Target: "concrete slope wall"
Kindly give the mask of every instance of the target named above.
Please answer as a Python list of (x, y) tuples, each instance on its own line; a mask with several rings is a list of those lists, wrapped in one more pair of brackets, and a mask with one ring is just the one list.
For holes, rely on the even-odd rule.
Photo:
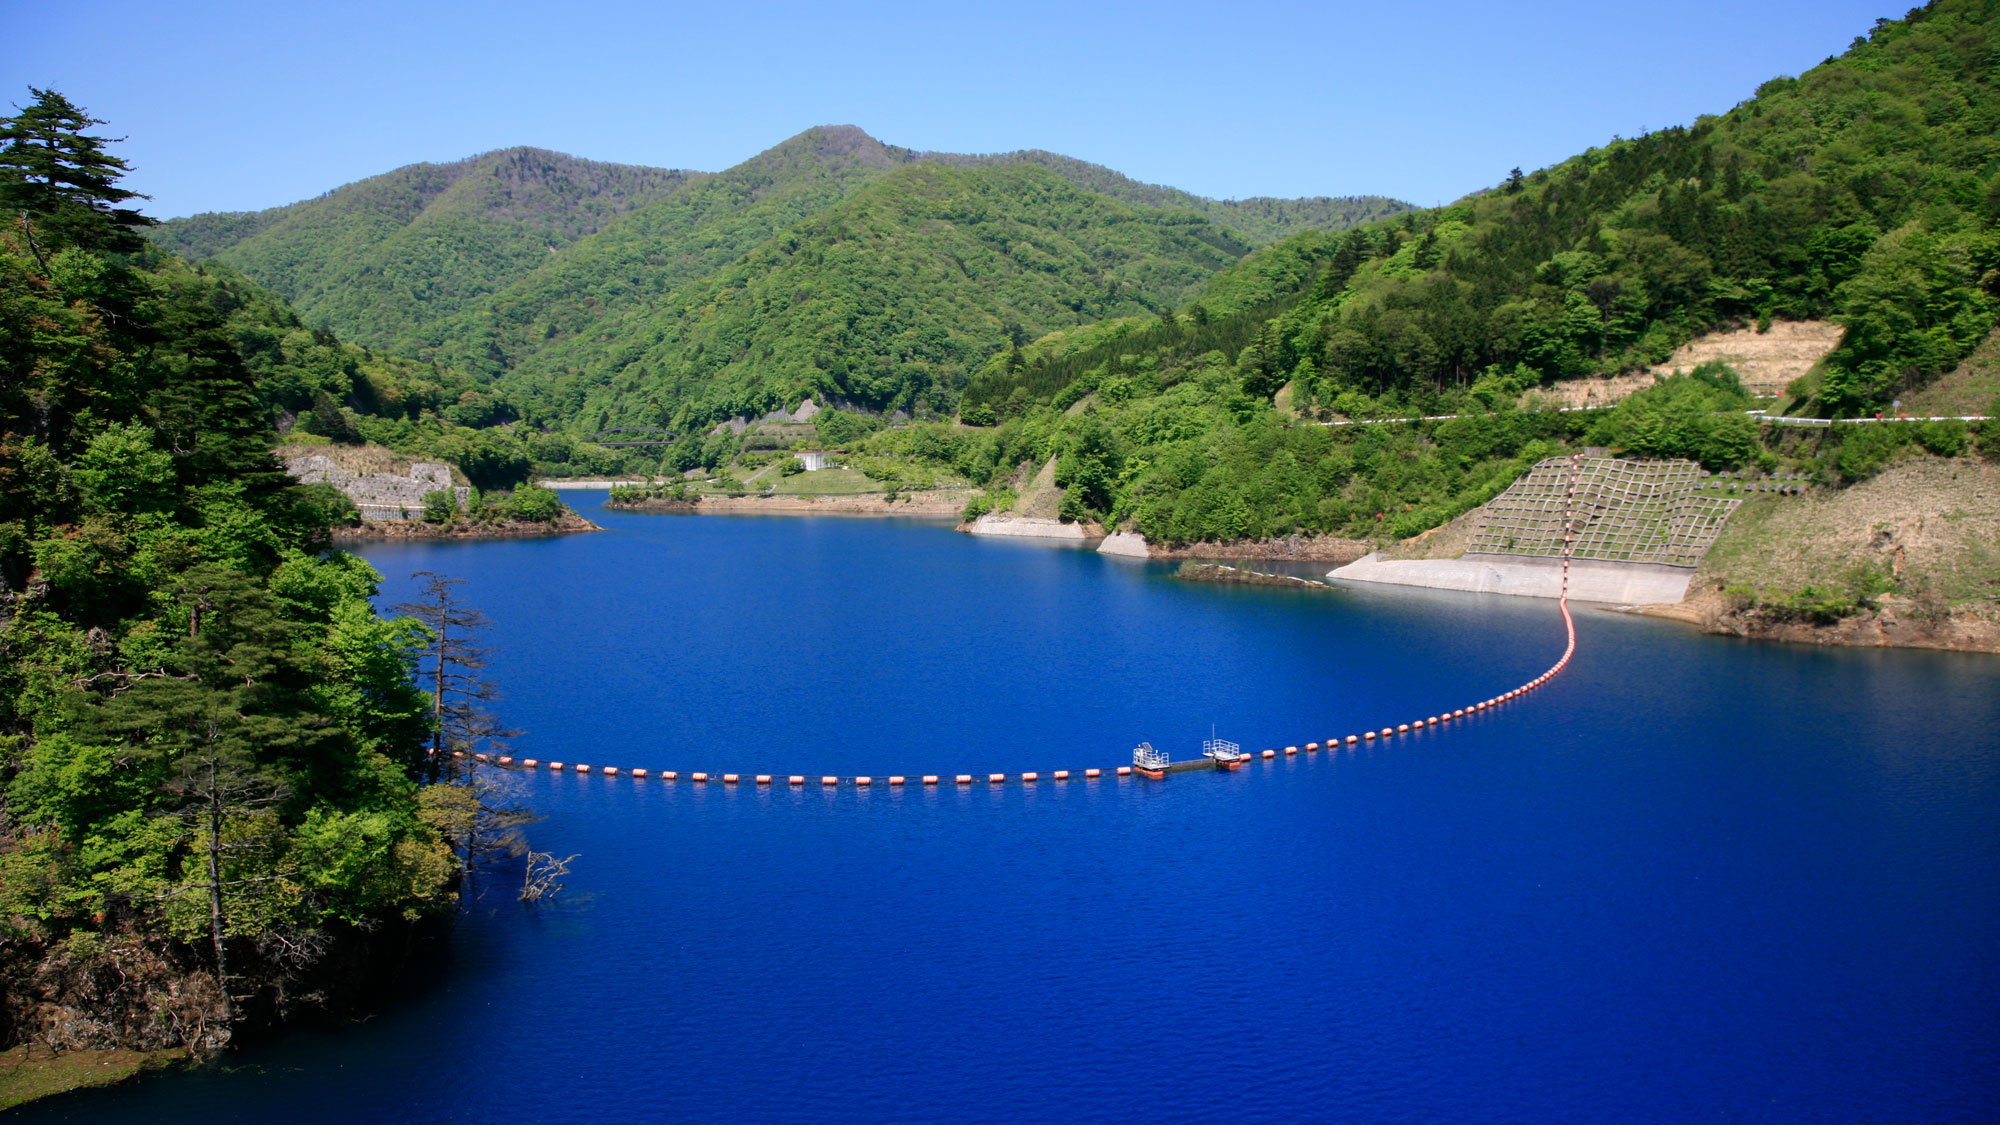
[[(1328, 573), (1332, 579), (1553, 599), (1562, 595), (1562, 562), (1558, 559), (1471, 553), (1459, 559), (1391, 560), (1374, 553)], [(1653, 564), (1610, 563), (1579, 560), (1570, 563), (1569, 596), (1571, 600), (1623, 605), (1670, 604), (1682, 601), (1694, 569)]]

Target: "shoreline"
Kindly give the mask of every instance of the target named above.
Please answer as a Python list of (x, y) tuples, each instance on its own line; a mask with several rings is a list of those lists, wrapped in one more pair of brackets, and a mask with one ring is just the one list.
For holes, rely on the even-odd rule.
[(698, 514), (844, 515), (855, 516), (898, 517), (959, 520), (971, 491), (954, 491), (934, 493), (903, 493), (894, 501), (885, 500), (886, 494), (819, 496), (795, 495), (757, 496), (697, 496), (685, 501), (660, 499), (615, 503), (607, 500), (604, 507), (612, 511), (641, 513)]
[(512, 521), (493, 523), (461, 523), (433, 524), (420, 520), (392, 521), (365, 521), (358, 526), (333, 528), (332, 538), (335, 543), (431, 540), (496, 540), (541, 537), (602, 531), (600, 526), (572, 511), (553, 521), (543, 523)]
[(1716, 591), (1702, 591), (1678, 603), (1606, 606), (1609, 611), (1681, 624), (1706, 635), (1734, 637), (1747, 640), (1834, 647), (1921, 650), (2000, 655), (2000, 611), (1979, 612), (1962, 608), (1927, 614), (1907, 599), (1883, 598), (1875, 608), (1825, 623), (1782, 617), (1763, 610), (1738, 607)]

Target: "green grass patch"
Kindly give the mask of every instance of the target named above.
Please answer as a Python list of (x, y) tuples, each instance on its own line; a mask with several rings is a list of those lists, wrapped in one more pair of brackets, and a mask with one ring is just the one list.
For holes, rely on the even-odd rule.
[(762, 477), (762, 483), (775, 484), (775, 495), (822, 496), (878, 494), (886, 491), (881, 482), (871, 479), (857, 470), (845, 468), (830, 468), (784, 477), (772, 474)]
[(186, 1063), (187, 1050), (178, 1048), (147, 1052), (126, 1050), (85, 1050), (52, 1054), (44, 1047), (16, 1047), (0, 1054), (0, 1110), (76, 1089), (112, 1085), (149, 1070), (161, 1070)]

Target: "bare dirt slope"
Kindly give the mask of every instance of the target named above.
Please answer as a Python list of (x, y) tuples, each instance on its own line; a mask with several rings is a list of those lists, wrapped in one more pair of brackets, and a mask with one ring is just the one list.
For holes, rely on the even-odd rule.
[(1793, 380), (1805, 374), (1839, 343), (1843, 330), (1839, 325), (1821, 321), (1775, 322), (1761, 335), (1751, 326), (1703, 335), (1677, 350), (1666, 362), (1644, 370), (1603, 377), (1565, 380), (1529, 393), (1533, 396), (1556, 399), (1563, 406), (1609, 405), (1651, 385), (1658, 379), (1719, 359), (1732, 365), (1751, 394), (1776, 397)]

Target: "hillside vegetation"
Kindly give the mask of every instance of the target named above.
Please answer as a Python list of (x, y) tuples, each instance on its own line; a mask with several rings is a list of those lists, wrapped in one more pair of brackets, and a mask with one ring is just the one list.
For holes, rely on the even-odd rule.
[[(1992, 0), (1940, 0), (1904, 21), (1885, 21), (1843, 55), (1695, 125), (1610, 144), (1452, 205), (1337, 233), (1310, 232), (1258, 250), (1214, 278), (1175, 314), (997, 354), (968, 381), (960, 417), (981, 427), (925, 442), (884, 434), (917, 456), (949, 437), (961, 473), (998, 489), (1021, 464), (1059, 454), (1066, 509), (1171, 542), (1310, 532), (1404, 538), (1480, 504), (1532, 461), (1567, 443), (1589, 442), (1647, 455), (1692, 457), (1713, 467), (1803, 468), (1832, 486), (1863, 478), (1908, 449), (1964, 452), (1971, 440), (1964, 425), (1760, 434), (1732, 372), (1672, 380), (1599, 415), (1514, 410), (1522, 391), (1570, 377), (1624, 371), (1663, 361), (1695, 334), (1726, 324), (1814, 316), (1843, 324), (1843, 341), (1795, 395), (1800, 408), (1840, 415), (1870, 413), (1930, 385), (1987, 339), (2000, 304), (2000, 143)], [(1317, 427), (1309, 421), (1491, 413), (1419, 425)]]
[[(314, 977), (330, 964), (367, 965), (370, 942), (451, 914), (460, 870), (436, 796), (430, 701), (413, 683), (414, 660), (431, 636), (418, 621), (378, 617), (371, 604), (380, 577), (359, 559), (325, 551), (339, 498), (292, 482), (273, 460), (268, 403), (295, 393), (266, 385), (301, 359), (339, 359), (338, 346), (305, 333), (291, 357), (238, 350), (271, 310), (256, 293), (144, 246), (103, 139), (83, 132), (97, 123), (58, 94), (33, 89), (34, 105), (0, 122), (0, 196), (9, 219), (0, 233), (0, 885), (0, 1045), (31, 1038), (52, 1048), (118, 1045), (216, 1050), (244, 1020), (284, 1018), (317, 986), (332, 1000), (358, 983), (351, 971)], [(296, 321), (267, 324), (280, 354)]]
[[(965, 371), (1005, 345), (1016, 323), (1031, 335), (1111, 314), (1168, 307), (1257, 242), (1318, 226), (1344, 226), (1406, 207), (1382, 198), (1216, 201), (1133, 181), (1096, 165), (1039, 151), (986, 156), (927, 153), (886, 145), (849, 125), (810, 130), (714, 176), (597, 164), (533, 150), (508, 150), (452, 165), (417, 165), (275, 211), (174, 220), (155, 234), (160, 244), (195, 258), (213, 257), (287, 298), (306, 318), (366, 346), (501, 380), (549, 423), (700, 421), (715, 412), (814, 392), (872, 407), (914, 403), (929, 385), (962, 385)], [(790, 271), (807, 288), (854, 283), (864, 318), (875, 303), (931, 321), (884, 333), (878, 325), (849, 325), (829, 345), (865, 354), (858, 377), (840, 364), (762, 355), (762, 343), (717, 364), (715, 338), (678, 346), (688, 320), (739, 289), (751, 254), (824, 241), (840, 221), (865, 224), (868, 237), (894, 237), (900, 261), (865, 282), (847, 275), (861, 264), (838, 253)], [(825, 307), (786, 319), (795, 287), (765, 295), (758, 331), (803, 338), (825, 331)], [(996, 274), (966, 267), (996, 242), (1032, 278), (985, 289)], [(1125, 238), (1085, 210), (1158, 231)], [(742, 334), (731, 313), (715, 326), (722, 337)], [(876, 199), (839, 210), (867, 189)], [(901, 210), (903, 219), (879, 223), (886, 210)], [(692, 392), (721, 376), (714, 394)]]
[(602, 229), (618, 216), (673, 193), (699, 174), (586, 161), (539, 149), (516, 147), (449, 164), (417, 164), (344, 187), (312, 200), (257, 213), (200, 215), (164, 224), (151, 234), (155, 244), (196, 262), (214, 257), (286, 299), (312, 323), (332, 328), (357, 343), (413, 356), (439, 341), (438, 325), (480, 298), (503, 289), (546, 264), (551, 256)]

